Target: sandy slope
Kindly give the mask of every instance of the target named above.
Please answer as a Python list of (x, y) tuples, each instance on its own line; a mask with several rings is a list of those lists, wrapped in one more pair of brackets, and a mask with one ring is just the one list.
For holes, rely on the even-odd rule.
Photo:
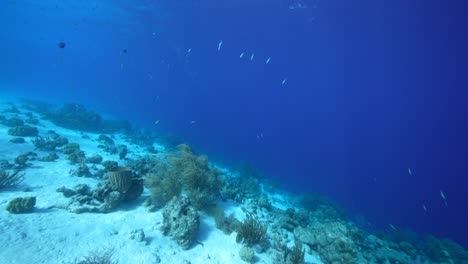
[[(69, 172), (77, 166), (71, 165), (64, 157), (62, 153), (60, 159), (54, 162), (33, 161), (25, 171), (25, 181), (19, 186), (0, 191), (0, 263), (68, 263), (74, 259), (85, 255), (90, 251), (105, 247), (114, 249), (115, 259), (122, 263), (189, 263), (243, 263), (238, 254), (241, 245), (235, 242), (235, 234), (227, 236), (215, 227), (213, 218), (202, 214), (198, 239), (201, 243), (194, 245), (191, 249), (184, 251), (168, 237), (163, 236), (159, 228), (162, 222), (161, 211), (150, 213), (141, 205), (148, 195), (146, 189), (142, 196), (132, 204), (121, 206), (118, 211), (106, 214), (74, 214), (60, 208), (69, 200), (55, 190), (61, 186), (72, 187), (77, 184), (84, 183), (94, 186), (101, 180), (96, 178), (83, 178), (71, 176)], [(70, 142), (78, 143), (88, 156), (98, 153), (106, 160), (119, 160), (116, 155), (111, 156), (97, 147), (97, 134), (85, 133), (90, 139), (83, 138), (81, 132), (61, 128), (45, 120), (41, 120), (40, 133), (44, 134), (48, 130), (54, 130), (59, 134), (67, 137)], [(35, 151), (41, 157), (48, 153), (36, 151), (28, 138), (26, 144), (14, 144), (8, 141), (13, 137), (7, 135), (7, 127), (0, 125), (0, 160), (8, 160), (12, 162), (16, 156), (28, 151)], [(37, 204), (33, 213), (14, 215), (4, 210), (9, 200), (23, 196), (37, 196)], [(145, 154), (144, 149), (123, 140), (119, 135), (115, 137), (116, 144), (127, 144), (130, 158)], [(131, 230), (143, 229), (147, 240), (139, 243), (129, 238)], [(228, 203), (224, 205), (228, 213), (233, 211), (240, 220), (244, 215), (238, 204)], [(274, 263), (267, 254), (256, 254), (259, 258), (257, 263)], [(306, 255), (307, 263), (320, 263), (316, 257)], [(0, 112), (8, 106), (1, 105)], [(274, 206), (281, 207), (281, 203)]]

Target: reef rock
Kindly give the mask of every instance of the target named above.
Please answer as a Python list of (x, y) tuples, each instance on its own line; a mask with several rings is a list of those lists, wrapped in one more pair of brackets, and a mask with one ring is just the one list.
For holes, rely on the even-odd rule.
[(175, 197), (166, 204), (163, 210), (163, 225), (162, 230), (164, 235), (168, 235), (180, 245), (182, 249), (187, 250), (191, 245), (195, 239), (200, 225), (199, 215), (195, 208), (191, 204), (189, 199), (184, 197)]
[(317, 221), (311, 224), (310, 224), (308, 228), (298, 227), (294, 229), (294, 234), (299, 240), (308, 245), (317, 252), (318, 252), (322, 260), (325, 264), (346, 263), (356, 263), (357, 247), (356, 242), (352, 240), (353, 234), (345, 224), (339, 221), (323, 223)]

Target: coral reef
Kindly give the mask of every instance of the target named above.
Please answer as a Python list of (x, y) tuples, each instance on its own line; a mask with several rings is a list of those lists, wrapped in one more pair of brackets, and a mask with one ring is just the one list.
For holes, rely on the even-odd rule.
[(167, 203), (163, 210), (163, 225), (162, 230), (164, 235), (168, 235), (181, 246), (182, 249), (187, 250), (191, 246), (195, 239), (200, 225), (199, 215), (195, 208), (191, 205), (189, 199), (182, 197), (175, 197)]
[(52, 120), (55, 124), (66, 128), (85, 131), (100, 131), (102, 124), (102, 117), (96, 113), (88, 110), (82, 105), (78, 104), (64, 104), (63, 106), (55, 111), (47, 113), (48, 118)]
[(59, 147), (65, 146), (68, 142), (67, 138), (61, 136), (52, 131), (53, 132), (50, 131), (51, 136), (49, 137), (44, 138), (42, 137), (38, 137), (32, 140), (32, 142), (34, 145), (36, 149), (44, 151), (54, 151)]
[(13, 214), (17, 214), (28, 213), (32, 212), (33, 209), (36, 203), (36, 197), (19, 197), (14, 199), (9, 202), (6, 208), (7, 211)]
[(108, 181), (99, 183), (93, 191), (88, 185), (82, 184), (78, 185), (71, 189), (64, 187), (57, 189), (57, 192), (61, 192), (66, 197), (71, 199), (65, 209), (75, 213), (91, 212), (100, 213), (108, 213), (114, 210), (123, 202), (133, 201), (139, 197), (143, 191), (143, 180), (136, 178), (132, 178), (129, 187), (125, 187), (127, 191), (123, 191), (118, 185), (112, 184)]
[(8, 130), (8, 134), (12, 136), (23, 137), (34, 137), (38, 136), (38, 130), (36, 127), (26, 126), (28, 125), (24, 125), (22, 126), (17, 126), (13, 127)]
[(0, 124), (2, 124), (9, 127), (19, 127), (24, 125), (24, 121), (20, 119), (15, 117), (8, 119), (5, 117), (3, 115), (1, 119), (0, 117)]

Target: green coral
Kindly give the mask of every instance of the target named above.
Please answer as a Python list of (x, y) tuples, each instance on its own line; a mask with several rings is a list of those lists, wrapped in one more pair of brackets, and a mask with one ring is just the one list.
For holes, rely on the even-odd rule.
[(54, 152), (53, 152), (49, 153), (49, 154), (45, 156), (40, 158), (39, 161), (48, 162), (52, 162), (58, 159), (60, 157)]
[(220, 177), (220, 171), (210, 167), (206, 156), (196, 156), (187, 145), (180, 145), (176, 152), (169, 154), (165, 162), (159, 162), (155, 165), (159, 169), (152, 169), (153, 173), (146, 176), (145, 179), (146, 185), (151, 191), (153, 200), (162, 205), (172, 198), (172, 196), (181, 194), (182, 189), (184, 194), (189, 198), (193, 206), (199, 209), (205, 208), (217, 199), (223, 183)]
[(29, 213), (32, 212), (36, 202), (36, 197), (19, 197), (14, 199), (9, 202), (6, 208), (7, 211), (13, 214)]
[(86, 162), (94, 164), (99, 164), (101, 163), (103, 159), (102, 156), (101, 156), (97, 154), (97, 155), (92, 156), (87, 158), (86, 161)]
[(84, 163), (86, 159), (85, 157), (85, 153), (81, 150), (80, 149), (80, 145), (76, 143), (68, 143), (63, 146), (62, 149), (61, 149), (64, 154), (67, 155), (67, 159), (73, 164), (78, 163)]
[(245, 244), (250, 245), (256, 244), (262, 241), (266, 237), (266, 233), (267, 229), (261, 222), (256, 219), (248, 212), (246, 219), (238, 226), (237, 231), (236, 242), (241, 243), (241, 242)]
[(181, 178), (183, 187), (192, 203), (195, 207), (201, 209), (213, 202), (218, 197), (223, 184), (222, 180), (220, 178), (221, 173), (217, 170), (209, 166), (208, 158), (204, 155), (198, 156), (194, 155), (190, 148), (186, 145), (180, 145), (176, 156), (172, 159), (171, 163), (172, 167), (176, 169), (176, 173)]
[(150, 190), (151, 196), (151, 200), (152, 204), (158, 208), (164, 206), (168, 202), (175, 196), (179, 196), (182, 190), (182, 186), (177, 178), (175, 174), (168, 174), (163, 168), (159, 173), (155, 174), (150, 174), (145, 177), (144, 182), (145, 186)]
[[(33, 140), (32, 141), (36, 149), (42, 150), (45, 151), (54, 151), (56, 148), (64, 146), (68, 144), (68, 139), (59, 135), (54, 132), (49, 132), (51, 135), (51, 137), (44, 138), (42, 137), (38, 137)], [(76, 151), (76, 148), (79, 149), (79, 145), (75, 143), (74, 144), (70, 144), (64, 152), (66, 154), (70, 154), (65, 152), (69, 152)]]
[(33, 152), (26, 152), (28, 153), (24, 153), (17, 156), (14, 161), (15, 161), (15, 163), (18, 167), (22, 168), (27, 166), (27, 161), (35, 159), (36, 156), (37, 158), (37, 154)]
[(62, 151), (63, 153), (68, 155), (69, 154), (76, 153), (74, 152), (80, 151), (80, 145), (76, 143), (67, 143), (69, 144), (65, 144), (62, 148)]

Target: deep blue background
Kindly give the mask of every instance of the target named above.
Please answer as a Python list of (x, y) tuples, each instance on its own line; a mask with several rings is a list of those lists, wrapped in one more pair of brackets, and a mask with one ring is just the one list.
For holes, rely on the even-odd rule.
[[(353, 213), (364, 215), (373, 226), (387, 228), (390, 223), (396, 226), (452, 238), (468, 246), (468, 205), (466, 196), (468, 163), (467, 94), (467, 53), (466, 4), (462, 1), (383, 1), (307, 0), (308, 8), (289, 10), (289, 1), (263, 0), (213, 1), (62, 1), (52, 2), (7, 0), (0, 10), (0, 45), (2, 53), (0, 63), (0, 90), (7, 93), (59, 102), (80, 102), (100, 112), (129, 119), (145, 127), (174, 134), (193, 144), (213, 158), (231, 164), (241, 160), (249, 160), (266, 175), (280, 180), (289, 190), (318, 192), (332, 197)], [(444, 191), (448, 204), (447, 208), (438, 193)], [(58, 41), (66, 41), (65, 50), (57, 47)], [(221, 51), (216, 50), (221, 39), (223, 43)], [(271, 55), (271, 61), (267, 66), (264, 60)], [(239, 59), (240, 52), (245, 52), (244, 59)], [(256, 57), (250, 62), (252, 52)], [(286, 85), (280, 84), (287, 77)], [(421, 208), (426, 205), (428, 213)]]

